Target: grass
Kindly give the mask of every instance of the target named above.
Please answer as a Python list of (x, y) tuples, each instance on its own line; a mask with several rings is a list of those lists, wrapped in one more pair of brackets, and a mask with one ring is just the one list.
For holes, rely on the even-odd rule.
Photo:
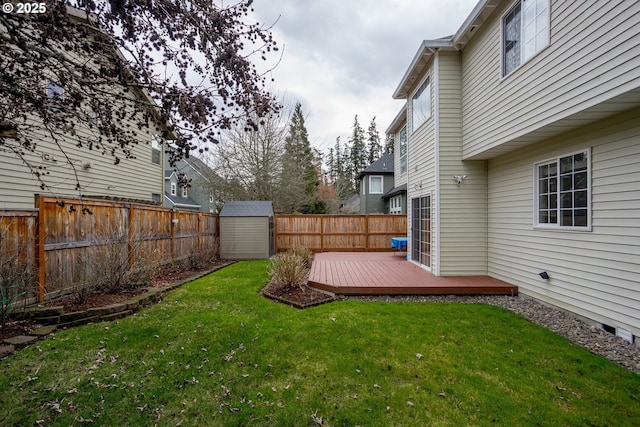
[(61, 332), (0, 362), (0, 425), (79, 425), (87, 422), (96, 425), (286, 425), (290, 426), (417, 425), (449, 426), (472, 425), (548, 425), (637, 426), (640, 419), (640, 377), (605, 360), (530, 322), (499, 308), (490, 306), (453, 304), (336, 302), (301, 311), (257, 296), (258, 290), (267, 282), (266, 261), (241, 262), (179, 288), (159, 305), (117, 322), (92, 324)]

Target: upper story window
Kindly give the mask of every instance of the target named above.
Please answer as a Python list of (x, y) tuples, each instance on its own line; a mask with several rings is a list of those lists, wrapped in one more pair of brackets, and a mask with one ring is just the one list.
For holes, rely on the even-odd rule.
[(381, 176), (370, 176), (369, 179), (369, 194), (382, 194), (383, 192), (383, 177)]
[(503, 38), (502, 47), (503, 65), (502, 76), (507, 75), (549, 44), (549, 0), (518, 0), (502, 19), (502, 30)]
[(174, 196), (177, 194), (177, 184), (175, 182), (171, 182), (170, 189), (171, 187), (171, 195)]
[(161, 141), (159, 137), (157, 136), (153, 136), (151, 143), (152, 149), (152, 163), (156, 164), (160, 164), (161, 162)]
[(407, 171), (407, 130), (405, 125), (401, 130), (399, 136), (399, 143), (400, 165), (400, 173), (404, 175)]
[(588, 149), (577, 153), (543, 162), (535, 165), (535, 178), (536, 182), (535, 197), (535, 203), (536, 209), (534, 225), (541, 227), (555, 227), (579, 229), (589, 229), (590, 225), (590, 154)]
[(187, 186), (183, 186), (182, 189), (182, 197), (188, 197), (188, 191)]
[(412, 131), (414, 131), (428, 119), (431, 115), (431, 99), (430, 80), (428, 77), (414, 95), (412, 99)]

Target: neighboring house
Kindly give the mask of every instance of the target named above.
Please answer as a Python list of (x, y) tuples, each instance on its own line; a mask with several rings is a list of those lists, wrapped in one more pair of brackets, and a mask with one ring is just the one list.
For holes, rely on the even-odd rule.
[[(164, 207), (192, 210), (198, 210), (202, 212), (215, 213), (217, 212), (215, 201), (210, 180), (216, 176), (209, 166), (195, 156), (191, 155), (190, 157), (181, 159), (172, 168), (169, 162), (167, 155), (165, 159), (165, 190)], [(181, 174), (189, 180), (189, 185), (185, 186), (181, 185), (180, 178)]]
[(394, 163), (393, 154), (385, 154), (361, 172), (357, 177), (360, 182), (360, 214), (383, 213), (389, 213), (388, 200), (385, 200), (383, 196), (388, 192), (394, 188)]
[(360, 212), (360, 194), (354, 194), (346, 200), (344, 200), (339, 203), (338, 212), (340, 214), (356, 214)]
[(383, 197), (388, 205), (390, 214), (407, 214), (407, 188), (408, 164), (407, 147), (406, 104), (398, 113), (389, 127), (386, 131), (387, 136), (393, 138), (394, 144), (394, 183), (395, 187), (385, 193)]
[[(113, 198), (133, 199), (140, 201), (161, 202), (164, 191), (163, 183), (164, 163), (162, 145), (158, 137), (164, 129), (162, 125), (152, 124), (150, 128), (143, 128), (137, 125), (145, 120), (133, 115), (128, 116), (131, 132), (135, 132), (139, 143), (131, 148), (133, 158), (121, 158), (119, 164), (114, 165), (114, 158), (108, 154), (103, 155), (99, 149), (77, 148), (75, 136), (67, 135), (58, 144), (45, 132), (37, 141), (35, 153), (26, 152), (25, 156), (34, 168), (45, 167), (48, 174), (43, 177), (49, 188), (43, 190), (29, 168), (15, 155), (7, 149), (0, 149), (0, 208), (33, 208), (35, 193), (58, 196), (95, 196)], [(49, 97), (64, 96), (64, 88), (49, 82), (42, 82), (42, 89)], [(144, 103), (153, 105), (153, 101), (146, 92), (137, 89), (127, 90), (131, 99), (143, 99)], [(77, 133), (85, 137), (85, 141), (98, 140), (100, 136), (87, 126), (83, 127), (78, 124)], [(69, 9), (69, 13), (79, 20), (85, 15), (74, 9)], [(91, 58), (91, 52), (73, 52), (77, 55), (84, 55)], [(123, 105), (119, 107), (126, 110), (128, 105)], [(114, 47), (113, 55), (119, 55)]]
[(179, 175), (173, 170), (165, 170), (165, 186), (166, 190), (164, 196), (164, 207), (195, 211), (201, 211), (201, 205), (189, 196), (189, 187), (181, 185), (181, 181)]
[[(573, 2), (554, 0), (481, 0), (454, 36), (423, 42), (393, 96), (406, 101), (407, 171), (409, 259), (438, 275), (487, 275), (518, 285), (521, 293), (614, 329), (627, 340), (640, 335), (640, 127), (640, 2)], [(395, 123), (390, 132), (397, 133), (403, 124)]]

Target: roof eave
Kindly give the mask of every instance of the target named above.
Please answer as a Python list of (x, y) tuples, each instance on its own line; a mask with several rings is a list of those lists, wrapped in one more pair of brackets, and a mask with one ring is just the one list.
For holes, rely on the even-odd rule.
[(399, 130), (406, 120), (406, 103), (405, 103), (386, 130), (384, 135), (390, 135), (394, 134), (398, 130)]
[(462, 50), (471, 38), (477, 33), (477, 29), (485, 22), (488, 17), (503, 0), (480, 0), (456, 33), (453, 37), (453, 45), (458, 50)]
[(424, 40), (421, 44), (410, 65), (393, 95), (393, 99), (407, 99), (409, 91), (431, 60), (435, 52), (440, 49), (453, 49), (454, 47), (452, 37), (433, 40)]

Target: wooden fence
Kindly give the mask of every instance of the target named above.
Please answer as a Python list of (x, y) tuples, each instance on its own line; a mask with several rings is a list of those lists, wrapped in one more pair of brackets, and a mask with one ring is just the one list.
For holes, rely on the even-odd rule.
[[(0, 247), (0, 260), (13, 258), (21, 250), (19, 257), (29, 268), (35, 269), (37, 299), (42, 301), (53, 295), (69, 290), (87, 277), (87, 270), (97, 262), (107, 262), (106, 258), (112, 254), (125, 254), (130, 270), (145, 263), (165, 264), (204, 254), (217, 257), (218, 246), (219, 224), (217, 215), (180, 211), (140, 204), (99, 200), (35, 196), (36, 211), (0, 211), (0, 223), (4, 228), (6, 236)], [(3, 242), (15, 242), (16, 238), (25, 244), (19, 246)]]
[(296, 245), (302, 245), (314, 252), (339, 251), (391, 251), (390, 241), (392, 237), (407, 237), (407, 215), (275, 215), (275, 231), (276, 251), (281, 252), (289, 249)]

